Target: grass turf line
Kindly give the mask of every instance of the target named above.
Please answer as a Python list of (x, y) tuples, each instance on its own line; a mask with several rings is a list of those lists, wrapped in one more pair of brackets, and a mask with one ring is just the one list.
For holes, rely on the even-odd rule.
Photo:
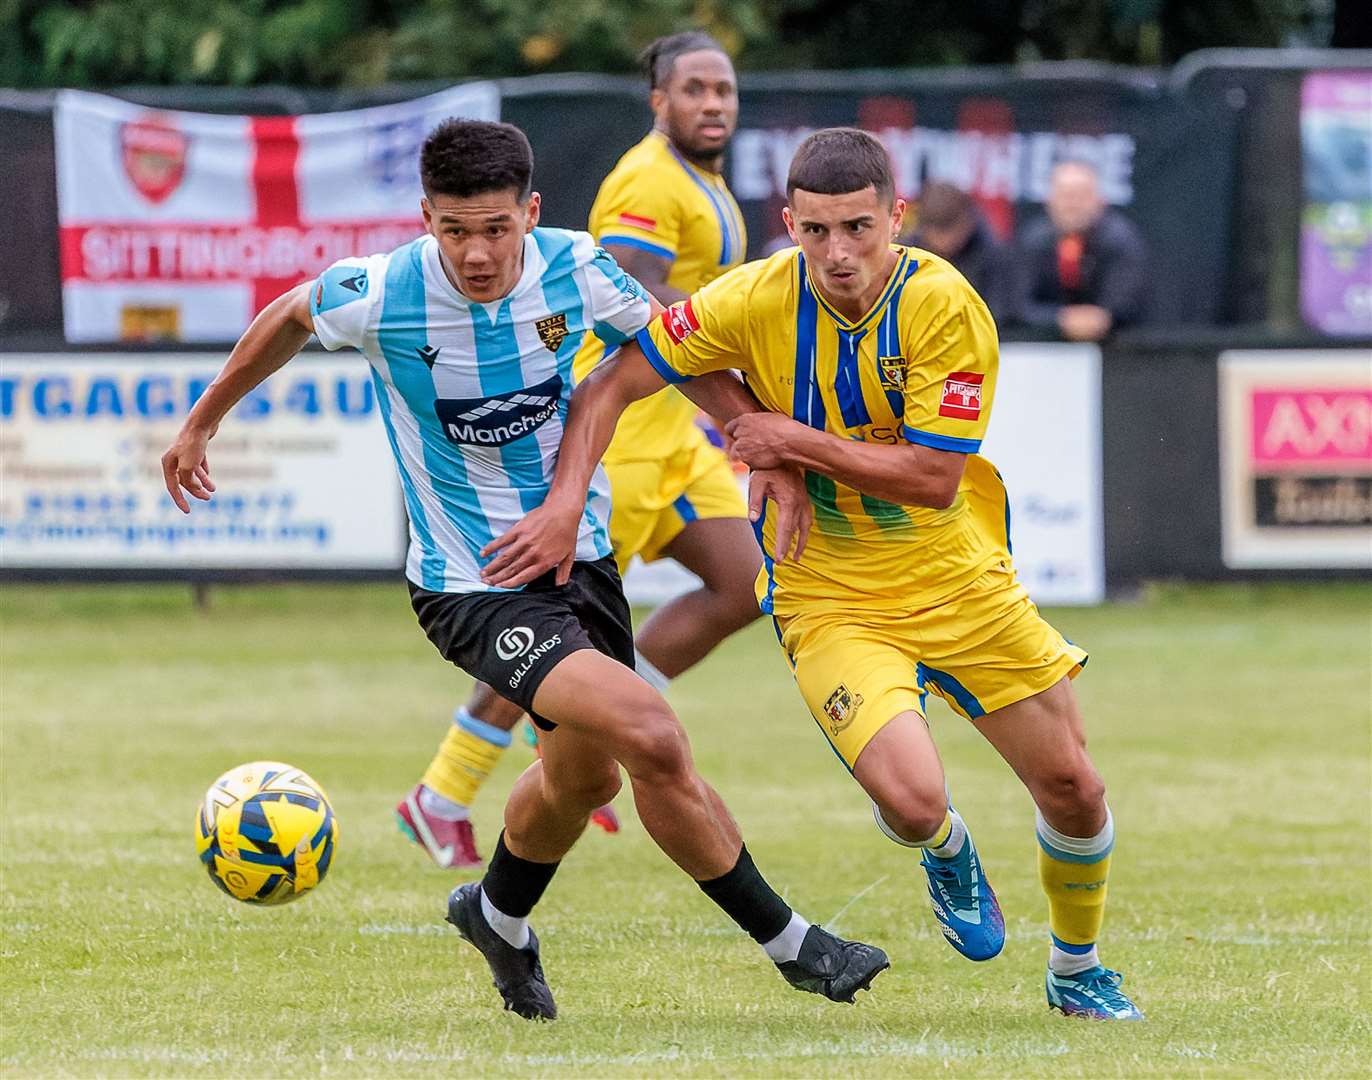
[[(453, 875), (434, 868), (395, 830), (390, 809), (423, 768), (468, 681), (431, 652), (399, 586), (215, 588), (209, 611), (194, 610), (184, 587), (3, 588), (0, 604), (0, 1070), (11, 1076), (273, 1075), (788, 1076), (1320, 1076), (1360, 1074), (1368, 1047), (1372, 853), (1369, 764), (1372, 588), (1347, 586), (1157, 588), (1137, 604), (1049, 613), (1093, 658), (1078, 686), (1119, 829), (1102, 953), (1149, 1016), (1141, 1026), (1068, 1022), (1043, 1007), (1046, 907), (1036, 882), (1031, 807), (1022, 787), (972, 729), (939, 703), (930, 714), (953, 788), (1005, 908), (1009, 940), (1002, 959), (971, 966), (939, 940), (913, 857), (875, 832), (867, 805), (808, 719), (767, 626), (750, 628), (671, 688), (703, 772), (723, 792), (764, 872), (800, 911), (886, 948), (894, 965), (855, 1009), (796, 994), (649, 841), (621, 796), (626, 831), (612, 838), (592, 831), (566, 862), (534, 918), (562, 1019), (537, 1027), (502, 1012), (479, 959), (440, 919)], [(193, 856), (192, 815), (205, 786), (226, 767), (250, 758), (277, 758), (303, 767), (328, 787), (342, 824), (338, 857), (319, 893), (280, 910), (237, 906), (214, 889)], [(481, 844), (489, 853), (507, 786), (529, 758), (518, 744), (507, 753), (475, 812)]]

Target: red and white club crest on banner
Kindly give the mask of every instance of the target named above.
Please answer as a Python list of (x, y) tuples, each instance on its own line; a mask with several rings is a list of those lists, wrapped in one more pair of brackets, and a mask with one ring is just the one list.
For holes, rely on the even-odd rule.
[(121, 157), (126, 174), (138, 193), (153, 204), (161, 203), (176, 190), (184, 178), (190, 139), (163, 114), (151, 113), (140, 119), (121, 124), (119, 130)]
[(978, 419), (981, 411), (983, 373), (956, 372), (950, 374), (945, 380), (939, 412), (939, 416), (973, 421)]

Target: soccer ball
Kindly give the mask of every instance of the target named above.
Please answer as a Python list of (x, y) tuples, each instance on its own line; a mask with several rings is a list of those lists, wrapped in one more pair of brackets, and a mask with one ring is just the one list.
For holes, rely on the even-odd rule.
[(330, 867), (337, 838), (337, 822), (324, 790), (304, 771), (279, 762), (260, 761), (243, 764), (224, 773), (210, 786), (196, 814), (196, 852), (214, 883), (228, 895), (243, 902), (266, 905), (283, 904), (302, 896), (321, 882)]

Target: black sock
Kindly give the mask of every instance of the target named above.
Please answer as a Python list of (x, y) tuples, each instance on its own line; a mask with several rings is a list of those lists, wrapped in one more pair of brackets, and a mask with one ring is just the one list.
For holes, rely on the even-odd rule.
[(763, 878), (744, 845), (734, 867), (727, 873), (717, 878), (698, 883), (703, 892), (711, 899), (760, 945), (772, 940), (785, 930), (792, 916), (792, 910)]
[(557, 870), (559, 863), (536, 863), (512, 854), (505, 843), (505, 835), (503, 829), (480, 886), (491, 904), (501, 913), (516, 918), (527, 917), (542, 895)]

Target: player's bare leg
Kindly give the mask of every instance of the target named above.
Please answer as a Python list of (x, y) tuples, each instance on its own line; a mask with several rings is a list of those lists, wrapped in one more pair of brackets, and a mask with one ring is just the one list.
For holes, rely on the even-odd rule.
[(1103, 783), (1088, 754), (1082, 718), (1070, 680), (1066, 676), (1048, 690), (974, 720), (977, 727), (996, 748), (1028, 788), (1036, 806), (1040, 880), (1049, 901), (1052, 940), (1046, 986), (1049, 1004), (1065, 1012), (1101, 1019), (1142, 1019), (1142, 1014), (1119, 988), (1120, 976), (1100, 964), (1096, 945), (1103, 919), (1114, 830)]
[[(697, 880), (711, 879), (727, 872), (738, 859), (741, 840), (732, 820), (694, 768), (686, 735), (666, 701), (653, 688), (617, 662), (595, 651), (583, 650), (566, 657), (541, 684), (535, 697), (536, 712), (574, 733), (594, 740), (628, 772), (640, 818), (649, 834), (675, 863)], [(526, 785), (510, 795), (512, 804), (533, 794)]]
[(557, 1013), (542, 973), (538, 942), (526, 921), (562, 859), (584, 829), (592, 809), (616, 793), (621, 765), (630, 777), (640, 818), (652, 838), (738, 925), (759, 943), (794, 987), (848, 1002), (889, 964), (881, 950), (835, 938), (792, 911), (757, 871), (722, 800), (695, 771), (686, 735), (665, 700), (633, 672), (597, 651), (583, 650), (564, 657), (543, 680), (534, 696), (534, 711), (559, 725), (545, 746), (544, 757), (524, 772), (507, 801), (506, 824), (483, 882), (459, 887), (449, 899), (449, 920), (484, 954), (507, 1007), (528, 1018), (553, 1018)]
[(657, 608), (635, 635), (636, 650), (666, 678), (673, 679), (702, 660), (718, 643), (761, 616), (752, 590), (762, 560), (751, 524), (741, 517), (692, 520), (663, 550), (664, 555), (677, 561), (701, 579), (701, 586), (679, 596)]
[(925, 722), (918, 712), (911, 710), (899, 714), (880, 728), (859, 754), (853, 768), (854, 777), (872, 799), (878, 828), (896, 843), (921, 850), (921, 864), (925, 872), (933, 911), (949, 944), (968, 959), (985, 960), (997, 956), (1004, 944), (1004, 923), (993, 891), (985, 878), (972, 839), (960, 815), (948, 804), (943, 767)]
[(894, 833), (899, 842), (920, 847), (941, 830), (949, 813), (943, 767), (923, 716), (912, 710), (899, 714), (883, 726), (860, 753), (853, 767), (852, 774), (874, 803), (887, 830)]
[[(702, 585), (659, 607), (635, 636), (636, 649), (648, 665), (642, 674), (661, 689), (660, 681), (674, 678), (704, 658), (718, 643), (760, 616), (752, 590), (761, 559), (751, 525), (742, 518), (699, 519), (688, 523), (663, 552), (700, 577)], [(515, 729), (524, 712), (479, 681), (442, 742), (422, 781), (396, 809), (402, 828), (442, 866), (463, 868), (481, 865), (467, 811), (509, 740), (500, 736)], [(609, 834), (619, 831), (619, 819), (608, 801), (593, 810), (591, 820)]]
[(1048, 690), (974, 720), (975, 727), (987, 738), (1022, 780), (1048, 823), (1065, 834), (1081, 836), (1094, 835), (1104, 826), (1108, 814), (1103, 783), (1087, 752), (1084, 725), (1071, 682), (1066, 676)]

